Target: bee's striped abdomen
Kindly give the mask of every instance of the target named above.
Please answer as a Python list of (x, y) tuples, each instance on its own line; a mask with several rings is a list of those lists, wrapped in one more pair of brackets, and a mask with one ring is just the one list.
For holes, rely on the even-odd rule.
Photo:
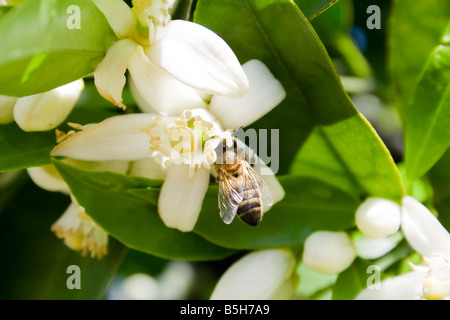
[(240, 218), (245, 222), (253, 226), (257, 225), (261, 222), (262, 218), (261, 198), (260, 194), (260, 190), (256, 189), (251, 185), (247, 185), (241, 190), (240, 194), (243, 198), (242, 202), (238, 206), (237, 213)]

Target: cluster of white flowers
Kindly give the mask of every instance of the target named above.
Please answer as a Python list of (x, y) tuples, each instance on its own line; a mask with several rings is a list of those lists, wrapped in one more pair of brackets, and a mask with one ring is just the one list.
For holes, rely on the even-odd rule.
[[(224, 139), (231, 144), (230, 131), (249, 125), (270, 111), (284, 99), (285, 92), (281, 84), (260, 60), (251, 60), (242, 65), (225, 41), (209, 29), (190, 21), (172, 20), (169, 11), (175, 0), (134, 0), (132, 9), (123, 0), (92, 0), (106, 17), (119, 40), (112, 45), (94, 72), (95, 85), (100, 94), (115, 105), (125, 109), (121, 93), (127, 81), (125, 74), (128, 69), (128, 81), (132, 94), (142, 113), (126, 114), (109, 118), (97, 124), (73, 125), (75, 129), (66, 134), (57, 131), (58, 144), (50, 155), (65, 157), (77, 166), (91, 164), (89, 169), (99, 169), (165, 180), (159, 196), (158, 211), (166, 226), (186, 232), (194, 229), (211, 176), (215, 175), (214, 164), (217, 159), (216, 148)], [(84, 87), (82, 79), (43, 94), (22, 98), (4, 97), (5, 102), (0, 101), (0, 121), (7, 122), (14, 120), (26, 131), (54, 129), (62, 123), (74, 106)], [(53, 225), (52, 230), (71, 248), (96, 256), (106, 254), (107, 235), (72, 198), (73, 203), (60, 219)], [(65, 183), (53, 167), (28, 169), (34, 181), (46, 190), (70, 193)], [(274, 203), (284, 198), (284, 191), (272, 172), (256, 155), (255, 169), (263, 169), (263, 178), (273, 193)], [(122, 168), (110, 167), (110, 163), (122, 163)], [(238, 142), (243, 149), (247, 146)]]
[(310, 269), (320, 273), (332, 275), (340, 273), (349, 267), (357, 256), (366, 259), (375, 259), (381, 257), (396, 247), (400, 240), (404, 237), (413, 249), (423, 256), (423, 265), (417, 266), (412, 265), (412, 272), (382, 281), (379, 288), (366, 288), (358, 295), (356, 299), (450, 299), (450, 234), (427, 208), (415, 199), (409, 196), (405, 196), (400, 205), (390, 200), (378, 198), (369, 198), (360, 205), (355, 214), (355, 221), (359, 232), (352, 238), (343, 232), (318, 231), (313, 233), (306, 239), (303, 255), (303, 263)]

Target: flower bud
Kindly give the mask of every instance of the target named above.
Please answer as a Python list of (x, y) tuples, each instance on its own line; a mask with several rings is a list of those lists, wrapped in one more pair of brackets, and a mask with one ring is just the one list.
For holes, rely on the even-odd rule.
[(365, 237), (359, 230), (352, 235), (352, 239), (357, 251), (358, 256), (364, 259), (376, 259), (382, 257), (396, 247), (398, 243), (402, 240), (402, 236), (399, 232), (383, 238), (372, 239)]
[(401, 214), (400, 205), (390, 200), (379, 198), (369, 198), (358, 207), (355, 217), (356, 221), (356, 225), (359, 229), (367, 238), (374, 239), (385, 237), (394, 233), (399, 229), (401, 221)]
[(280, 294), (280, 289), (285, 287), (284, 286), (294, 270), (295, 260), (293, 255), (290, 251), (281, 249), (269, 249), (265, 250), (255, 251), (246, 255), (233, 264), (222, 276), (216, 286), (211, 296), (211, 300), (220, 300), (225, 299), (240, 300), (244, 299), (259, 300), (271, 299)]
[(70, 113), (78, 100), (84, 87), (84, 83), (81, 79), (71, 83), (58, 87), (50, 91), (24, 97), (18, 99), (14, 108), (14, 118), (19, 127), (23, 130), (28, 132), (37, 131), (45, 131), (53, 129), (60, 125)]
[(47, 165), (45, 166), (37, 167), (33, 167), (27, 168), (27, 172), (31, 179), (36, 185), (45, 190), (53, 192), (61, 192), (65, 194), (70, 194), (70, 191), (66, 183), (62, 178), (59, 173), (53, 165)]
[(330, 275), (338, 274), (348, 268), (352, 263), (356, 256), (356, 251), (349, 236), (343, 232), (318, 231), (311, 234), (306, 240), (304, 245), (303, 262), (308, 268), (314, 271)]

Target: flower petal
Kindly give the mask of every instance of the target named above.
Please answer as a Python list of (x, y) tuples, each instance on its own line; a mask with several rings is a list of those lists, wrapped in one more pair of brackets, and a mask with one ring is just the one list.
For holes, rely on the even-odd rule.
[(395, 233), (389, 236), (381, 238), (371, 239), (366, 237), (359, 231), (352, 235), (352, 239), (357, 251), (359, 257), (366, 259), (376, 259), (382, 257), (396, 247), (397, 245), (403, 238), (400, 233)]
[(14, 107), (14, 118), (19, 127), (25, 131), (46, 131), (57, 127), (63, 122), (72, 110), (81, 94), (84, 87), (84, 83), (81, 79), (56, 88), (50, 91), (20, 98), (19, 97)]
[(135, 22), (134, 16), (131, 10), (127, 4), (122, 0), (92, 0), (95, 4), (105, 16), (114, 31), (119, 38), (123, 38), (130, 34), (133, 26)]
[(10, 123), (14, 121), (13, 110), (17, 100), (17, 98), (15, 97), (6, 96), (0, 95), (0, 124), (6, 124)]
[(139, 105), (145, 111), (150, 107), (163, 115), (174, 116), (178, 116), (184, 110), (199, 107), (205, 107), (206, 104), (196, 90), (187, 86), (176, 79), (163, 69), (151, 62), (143, 51), (142, 47), (138, 47), (135, 53), (130, 60), (129, 65), (129, 70), (135, 86), (136, 91), (138, 94), (137, 104), (142, 100), (147, 104)]
[(295, 263), (295, 259), (293, 255), (290, 251), (281, 249), (269, 249), (251, 252), (238, 260), (223, 274), (216, 285), (210, 298), (212, 300), (265, 300), (270, 299), (277, 293), (280, 288), (290, 277), (293, 271)]
[(237, 58), (231, 49), (222, 38), (210, 30), (198, 24), (188, 21), (176, 20), (170, 22), (165, 28), (163, 38), (158, 42), (149, 48), (146, 52), (149, 58), (156, 64), (160, 66), (186, 85), (214, 94), (238, 97), (245, 93), (248, 89), (248, 81)]
[(331, 275), (340, 273), (349, 267), (356, 257), (356, 250), (351, 240), (347, 234), (343, 232), (325, 231), (316, 231), (307, 237), (305, 241), (303, 255), (303, 263), (311, 270), (325, 274)]
[(141, 129), (151, 123), (155, 115), (153, 114), (130, 114), (112, 117), (105, 120), (86, 129), (69, 136), (52, 150), (51, 156), (63, 156), (75, 159), (91, 161), (125, 160), (130, 161), (141, 159), (149, 156), (148, 151), (150, 146), (148, 134)]
[(229, 129), (234, 129), (246, 126), (254, 122), (269, 112), (285, 98), (286, 93), (280, 82), (273, 76), (268, 68), (260, 60), (251, 60), (242, 65), (249, 82), (249, 91), (240, 98), (233, 98), (217, 95), (213, 96), (210, 103), (210, 109), (221, 122), (224, 128)]
[(401, 214), (400, 205), (390, 200), (376, 197), (372, 197), (367, 199), (357, 208), (355, 216), (356, 224), (360, 231), (367, 237), (372, 239), (383, 238), (396, 232), (400, 228), (401, 218)]
[(376, 283), (373, 288), (367, 288), (361, 291), (355, 299), (356, 300), (411, 300), (420, 298), (422, 295), (422, 288), (426, 273), (426, 269), (421, 268), (416, 271), (409, 272), (405, 274), (387, 279), (379, 283), (379, 288), (376, 287)]
[(138, 91), (135, 83), (132, 76), (131, 75), (128, 79), (128, 85), (130, 89), (131, 94), (133, 98), (140, 110), (141, 111), (145, 113), (157, 113), (157, 111), (153, 109), (149, 103), (147, 101)]
[(112, 103), (122, 108), (125, 108), (122, 98), (122, 92), (126, 82), (125, 74), (130, 58), (138, 47), (136, 43), (128, 39), (120, 40), (113, 44), (108, 50), (103, 60), (98, 64), (94, 74), (95, 84), (98, 91), (103, 97)]
[(167, 177), (161, 189), (158, 204), (158, 208), (160, 216), (163, 221), (168, 227), (178, 229), (184, 232), (192, 231), (196, 223), (202, 207), (202, 203), (208, 187), (209, 181), (210, 171), (201, 167), (190, 179), (190, 165), (181, 164), (179, 165), (171, 165), (167, 171)]
[(450, 234), (427, 208), (418, 201), (412, 197), (407, 196), (402, 199), (402, 230), (411, 247), (422, 255), (429, 257), (435, 253), (443, 253), (450, 256)]
[(56, 169), (53, 165), (47, 165), (47, 166), (27, 168), (27, 172), (31, 179), (36, 185), (45, 190), (55, 192), (61, 192), (68, 195), (70, 192), (69, 188)]
[(128, 174), (134, 176), (138, 176), (145, 177), (151, 179), (159, 179), (164, 180), (167, 173), (167, 169), (160, 164), (155, 161), (154, 157), (149, 157), (151, 158), (146, 158), (135, 161), (131, 163), (130, 169)]

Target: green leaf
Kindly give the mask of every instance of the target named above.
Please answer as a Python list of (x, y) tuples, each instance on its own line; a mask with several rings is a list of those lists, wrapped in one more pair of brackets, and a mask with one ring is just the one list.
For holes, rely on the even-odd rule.
[(125, 176), (109, 172), (100, 172), (88, 171), (75, 168), (53, 159), (54, 164), (66, 182), (79, 203), (84, 207), (88, 213), (103, 229), (130, 248), (148, 253), (162, 258), (171, 259), (196, 260), (210, 260), (221, 259), (236, 252), (235, 251), (219, 247), (192, 233), (185, 233), (166, 227), (161, 220), (158, 214), (157, 209), (150, 201), (143, 200), (141, 196), (133, 196), (137, 189), (144, 189), (159, 191), (160, 182), (138, 177)]
[(403, 124), (407, 127), (408, 114), (420, 76), (430, 54), (438, 43), (443, 32), (447, 24), (450, 13), (450, 2), (447, 0), (438, 0), (434, 1), (422, 0), (414, 1), (413, 6), (409, 0), (397, 0), (394, 5), (390, 21), (388, 43), (389, 41), (389, 65), (392, 75), (393, 85), (398, 98), (397, 108)]
[[(37, 187), (28, 179), (27, 183), (22, 186), (8, 204), (4, 206), (0, 220), (0, 252), (2, 259), (0, 266), (0, 281), (2, 289), (0, 293), (0, 299), (43, 300), (58, 299), (81, 299), (85, 300), (102, 299), (107, 288), (112, 278), (115, 274), (126, 252), (126, 248), (111, 237), (107, 254), (102, 260), (93, 259), (89, 257), (83, 257), (69, 249), (50, 230), (51, 225), (55, 222), (68, 206), (70, 199), (66, 196), (56, 193), (49, 193)], [(67, 273), (67, 268), (71, 265), (76, 265), (80, 267), (81, 290), (67, 288), (66, 282), (73, 272)]]
[(338, 0), (296, 0), (294, 1), (304, 14), (310, 21), (312, 20), (327, 10), (332, 6), (338, 2)]
[[(329, 147), (339, 161), (329, 166), (342, 166), (349, 176), (368, 194), (398, 201), (404, 194), (402, 183), (397, 169), (390, 154), (371, 126), (358, 112), (345, 92), (331, 61), (327, 53), (307, 19), (290, 0), (247, 0), (243, 1), (231, 0), (222, 1), (200, 0), (193, 20), (211, 29), (224, 38), (243, 63), (251, 59), (259, 59), (265, 63), (276, 77), (281, 81), (287, 93), (285, 100), (267, 116), (252, 125), (256, 128), (283, 128), (280, 132), (280, 174), (286, 173), (297, 151), (315, 129), (321, 132)], [(233, 23), (229, 24), (232, 16)]]
[(238, 217), (229, 225), (224, 224), (219, 215), (218, 202), (218, 186), (210, 186), (203, 203), (202, 211), (193, 232), (220, 246), (238, 249), (255, 249), (271, 247), (292, 246), (302, 244), (307, 236), (313, 231), (322, 230), (340, 230), (354, 226), (354, 214), (359, 202), (344, 192), (325, 183), (314, 179), (303, 177), (290, 177), (284, 176), (279, 179), (286, 193), (285, 198), (264, 215), (263, 221), (257, 227), (252, 227), (241, 221)]
[[(405, 165), (406, 177), (411, 180), (415, 180), (427, 172), (439, 159), (450, 145), (450, 132), (448, 129), (450, 125), (450, 45), (448, 42), (441, 44), (435, 48), (427, 62), (416, 90), (415, 97), (408, 116), (408, 123), (405, 134)], [(445, 35), (450, 38), (450, 23)]]
[(448, 170), (450, 163), (450, 150), (448, 149), (437, 163), (430, 170), (427, 175), (433, 188), (434, 192), (433, 204), (436, 208), (439, 215), (439, 219), (444, 226), (445, 226), (447, 230), (450, 230), (450, 170)]
[[(98, 64), (103, 58), (107, 50), (117, 38), (102, 12), (90, 0), (79, 0), (75, 3), (69, 0), (32, 0), (17, 6), (4, 15), (0, 21), (0, 78), (0, 94), (12, 96), (24, 96), (46, 91), (83, 77), (93, 72)], [(80, 19), (79, 29), (75, 28), (69, 28), (70, 22), (78, 18)], [(69, 10), (69, 6), (77, 6), (72, 8), (78, 8), (79, 12)]]
[(319, 17), (313, 21), (311, 23), (321, 40), (324, 44), (329, 52), (334, 55), (333, 59), (338, 62), (342, 70), (339, 70), (341, 75), (349, 75), (359, 77), (370, 77), (372, 74), (370, 66), (368, 62), (350, 35), (350, 30), (354, 23), (353, 3), (349, 0), (341, 0)]
[[(43, 132), (36, 132), (28, 133), (23, 131), (14, 123), (6, 125), (0, 125), (0, 172), (50, 164), (50, 152), (56, 144), (56, 138), (54, 130)], [(92, 82), (87, 82), (84, 90), (77, 104), (67, 120), (69, 122), (84, 124), (99, 122), (106, 118), (119, 114), (120, 109), (114, 106), (99, 95)], [(73, 129), (64, 124), (59, 127), (62, 131), (67, 132)], [(125, 91), (128, 97), (130, 91)]]
[(55, 145), (55, 133), (52, 131), (47, 132), (27, 133), (23, 131), (14, 123), (6, 125), (0, 125), (0, 172), (44, 165), (50, 162), (49, 156), (50, 152)]
[(353, 300), (362, 289), (366, 288), (367, 284), (371, 284), (373, 283), (368, 281), (370, 276), (374, 274), (374, 271), (370, 271), (369, 266), (369, 262), (360, 259), (356, 259), (350, 267), (341, 273), (339, 275), (335, 284), (333, 288), (332, 300)]
[(334, 150), (330, 146), (322, 131), (316, 128), (310, 135), (296, 156), (292, 164), (290, 172), (300, 174), (303, 176), (308, 176), (317, 178), (324, 181), (328, 181), (328, 183), (350, 194), (357, 195), (360, 193), (357, 182), (352, 178)]

